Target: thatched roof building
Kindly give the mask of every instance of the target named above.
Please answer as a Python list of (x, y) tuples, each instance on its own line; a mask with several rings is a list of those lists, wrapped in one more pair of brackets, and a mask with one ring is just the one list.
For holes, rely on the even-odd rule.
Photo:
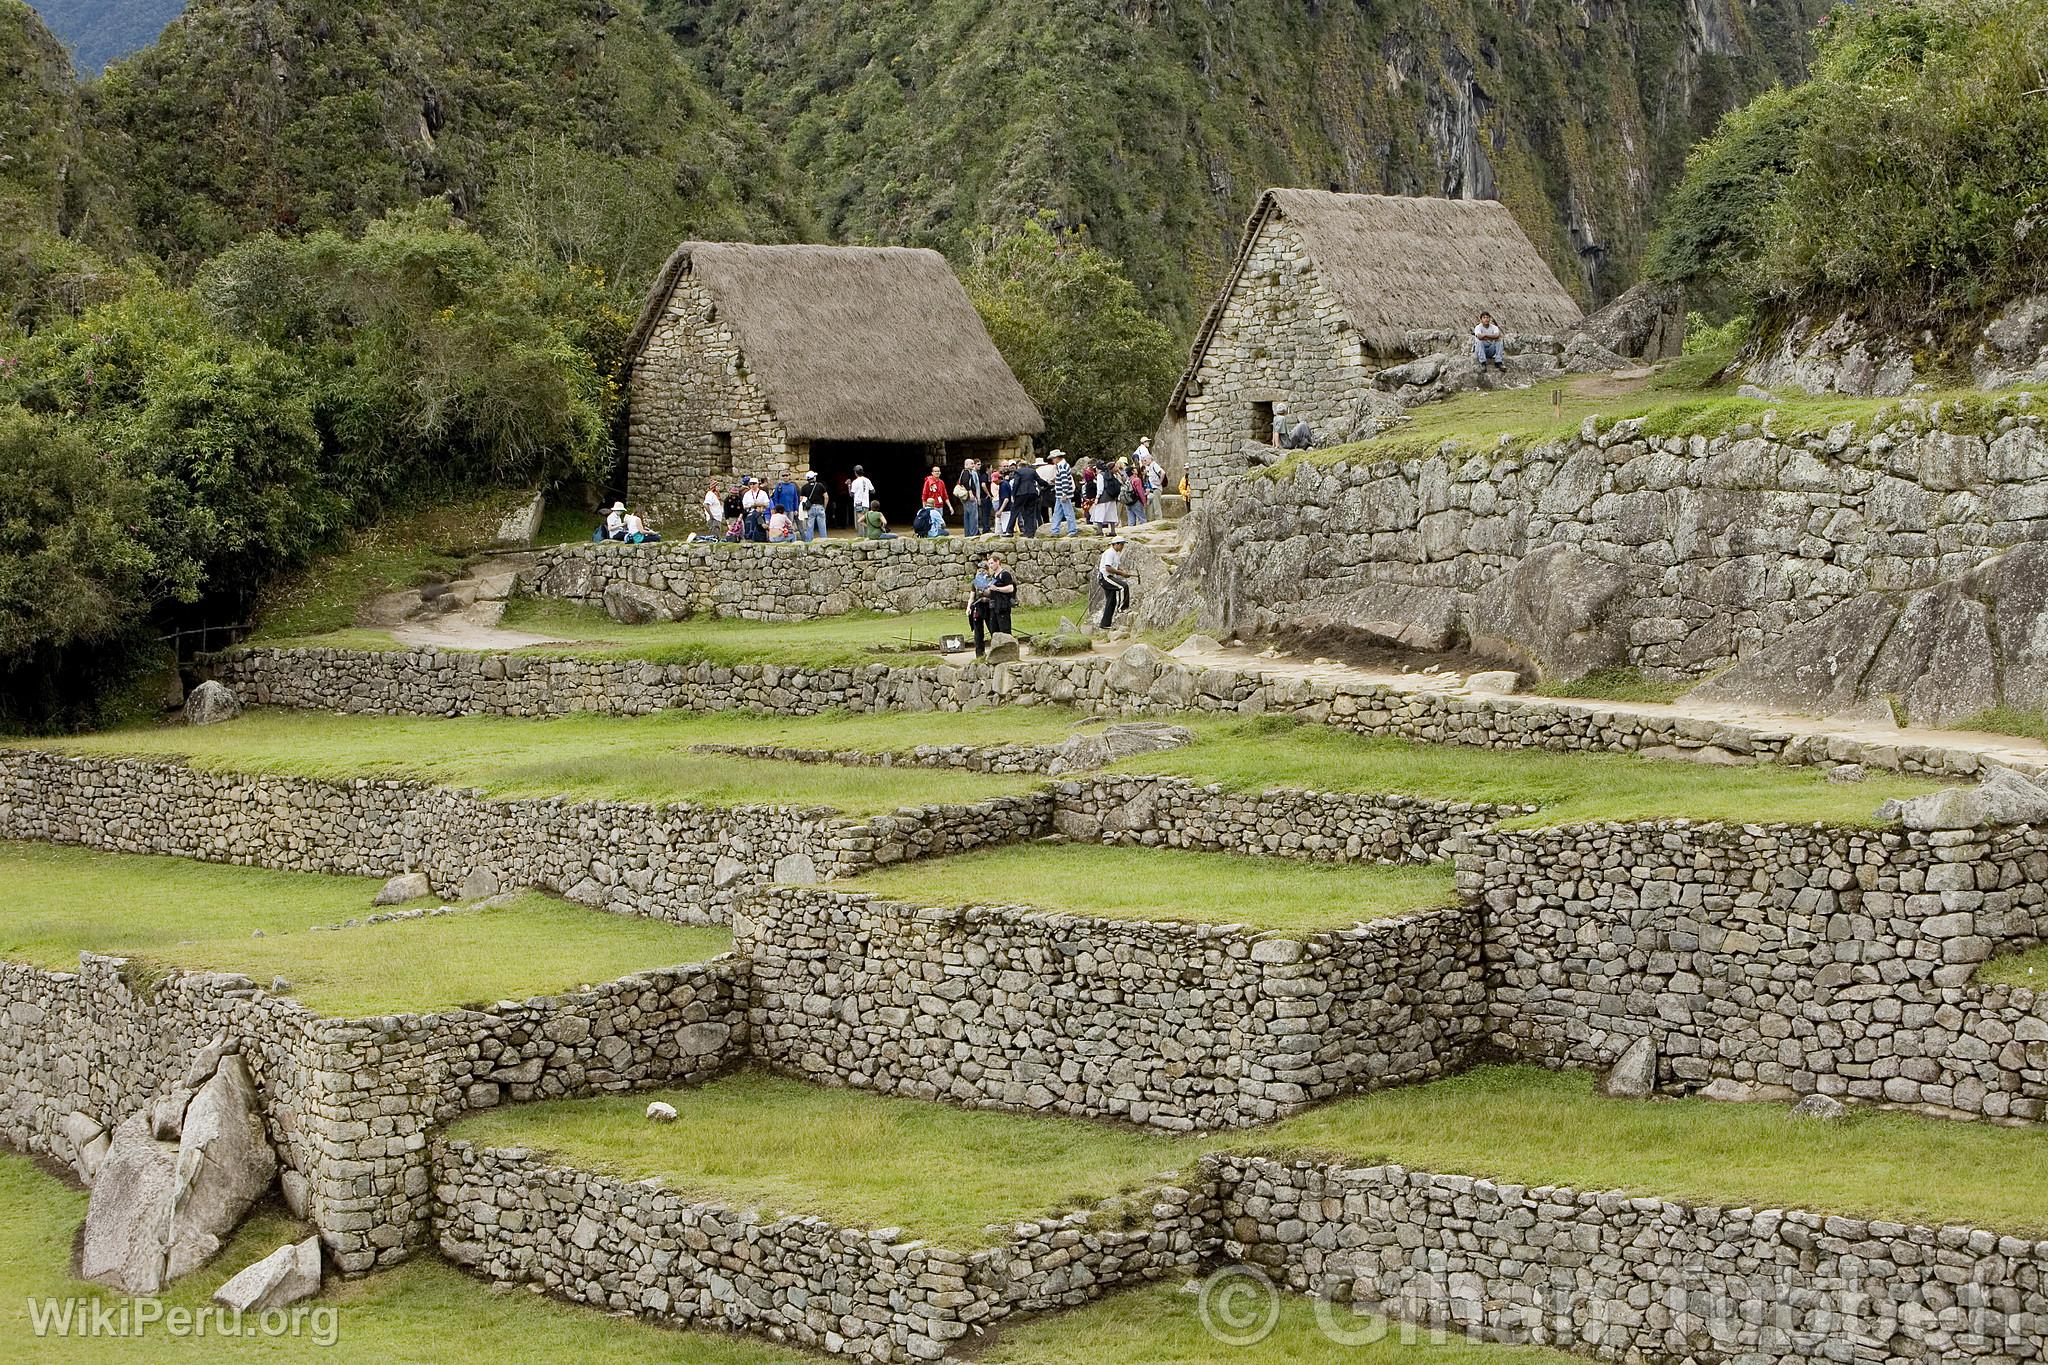
[(1223, 292), (1204, 320), (1169, 409), (1167, 441), (1184, 447), (1191, 486), (1245, 467), (1243, 443), (1271, 439), (1260, 427), (1281, 410), (1309, 421), (1320, 432), (1343, 427), (1373, 371), (1467, 333), (1482, 311), (1490, 312), (1510, 336), (1556, 336), (1573, 330), (1582, 313), (1506, 208), (1498, 202), (1385, 196), (1278, 188), (1265, 191), (1250, 218)]

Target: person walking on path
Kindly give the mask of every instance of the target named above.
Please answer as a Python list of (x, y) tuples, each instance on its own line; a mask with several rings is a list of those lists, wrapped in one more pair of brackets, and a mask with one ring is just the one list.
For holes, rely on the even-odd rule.
[(1016, 531), (1025, 538), (1035, 538), (1039, 525), (1045, 487), (1035, 467), (1027, 460), (1017, 465), (1014, 472), (1012, 495)]
[(992, 633), (1012, 634), (1012, 617), (1017, 589), (1016, 579), (1005, 563), (1001, 552), (992, 552), (988, 558), (987, 569), (990, 581), (988, 621)]
[(827, 511), (831, 497), (814, 470), (806, 470), (805, 480), (799, 491), (800, 497), (799, 528), (802, 540), (807, 543), (817, 539), (825, 539), (828, 533)]
[(991, 606), (991, 593), (993, 578), (988, 561), (984, 559), (978, 566), (972, 581), (968, 619), (973, 638), (976, 658), (985, 657)]
[(1124, 504), (1129, 525), (1133, 527), (1144, 524), (1149, 520), (1149, 500), (1141, 465), (1132, 464), (1127, 462), (1119, 468), (1125, 480)]
[(1073, 470), (1064, 451), (1055, 449), (1051, 456), (1053, 471), (1052, 480), (1053, 510), (1047, 533), (1053, 536), (1070, 536), (1077, 533), (1076, 510), (1076, 483)]
[(1472, 330), (1475, 358), (1482, 371), (1490, 363), (1500, 372), (1506, 372), (1503, 354), (1503, 332), (1490, 312), (1482, 312), (1478, 322)]
[(1100, 624), (1105, 629), (1111, 628), (1118, 609), (1128, 610), (1131, 600), (1131, 585), (1123, 563), (1123, 552), (1127, 542), (1125, 536), (1119, 533), (1112, 536), (1110, 544), (1098, 559), (1098, 577), (1104, 593), (1104, 606)]
[(864, 514), (874, 506), (875, 485), (865, 474), (862, 466), (856, 465), (853, 471), (853, 478), (849, 488), (849, 494), (856, 526), (863, 525), (865, 521)]

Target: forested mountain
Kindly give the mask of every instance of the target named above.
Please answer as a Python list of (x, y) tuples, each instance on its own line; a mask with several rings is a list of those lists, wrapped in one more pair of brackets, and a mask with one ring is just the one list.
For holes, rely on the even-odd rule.
[(1185, 325), (1205, 301), (1258, 190), (1270, 184), (1503, 197), (1567, 282), (1588, 298), (1611, 294), (1632, 280), (1656, 201), (1679, 175), (1687, 147), (1750, 94), (1803, 71), (1809, 22), (1828, 7), (1819, 0), (1423, 0), (1301, 4), (1267, 0), (654, 0), (654, 8), (734, 105), (781, 134), (830, 236), (933, 244), (958, 253), (973, 230), (1042, 208), (1090, 229), (1163, 311)]
[(382, 0), (195, 0), (156, 45), (112, 67), (94, 94), (100, 127), (118, 156), (133, 200), (140, 245), (182, 268), (254, 231), (358, 227), (393, 208), (444, 196), (460, 215), (583, 258), (613, 274), (645, 279), (678, 236), (785, 237), (804, 234), (810, 222), (775, 149), (758, 129), (725, 107), (633, 0), (440, 1), (429, 6)]
[(82, 74), (96, 74), (110, 62), (150, 45), (184, 7), (184, 0), (34, 0), (34, 5), (52, 31), (71, 52), (75, 66)]

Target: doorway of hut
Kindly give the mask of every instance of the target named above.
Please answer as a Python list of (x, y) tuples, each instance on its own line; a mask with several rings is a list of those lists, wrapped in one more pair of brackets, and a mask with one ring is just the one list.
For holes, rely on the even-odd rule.
[(852, 506), (849, 491), (854, 469), (859, 466), (876, 487), (875, 502), (893, 530), (905, 535), (918, 509), (920, 488), (934, 458), (934, 448), (922, 444), (836, 441), (819, 440), (811, 443), (808, 468), (815, 471), (833, 498), (827, 520), (835, 529), (852, 526)]

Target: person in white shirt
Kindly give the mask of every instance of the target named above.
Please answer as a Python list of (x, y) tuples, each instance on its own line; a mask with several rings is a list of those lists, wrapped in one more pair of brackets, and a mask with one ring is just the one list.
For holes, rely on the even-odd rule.
[(607, 511), (604, 527), (604, 536), (605, 540), (620, 541), (626, 539), (625, 520), (625, 505), (616, 501)]
[(623, 517), (624, 539), (629, 543), (635, 544), (646, 543), (658, 543), (662, 539), (660, 535), (647, 529), (643, 521), (637, 514), (626, 512)]
[(723, 535), (725, 529), (724, 502), (717, 484), (713, 482), (708, 488), (703, 501), (704, 515), (707, 533), (715, 537)]
[(772, 496), (768, 490), (760, 484), (758, 479), (749, 476), (746, 481), (746, 487), (742, 497), (742, 508), (744, 512), (761, 511), (765, 516), (772, 504)]
[(1504, 334), (1489, 312), (1482, 312), (1479, 321), (1472, 330), (1475, 358), (1482, 370), (1491, 362), (1500, 372), (1505, 372), (1502, 338)]
[(856, 465), (853, 471), (853, 479), (849, 487), (849, 495), (856, 520), (874, 504), (875, 484), (865, 476), (863, 467)]
[(1098, 560), (1098, 576), (1104, 595), (1104, 605), (1100, 625), (1106, 629), (1113, 625), (1116, 612), (1120, 609), (1128, 610), (1131, 597), (1130, 581), (1124, 571), (1122, 553), (1127, 542), (1123, 534), (1116, 534)]

